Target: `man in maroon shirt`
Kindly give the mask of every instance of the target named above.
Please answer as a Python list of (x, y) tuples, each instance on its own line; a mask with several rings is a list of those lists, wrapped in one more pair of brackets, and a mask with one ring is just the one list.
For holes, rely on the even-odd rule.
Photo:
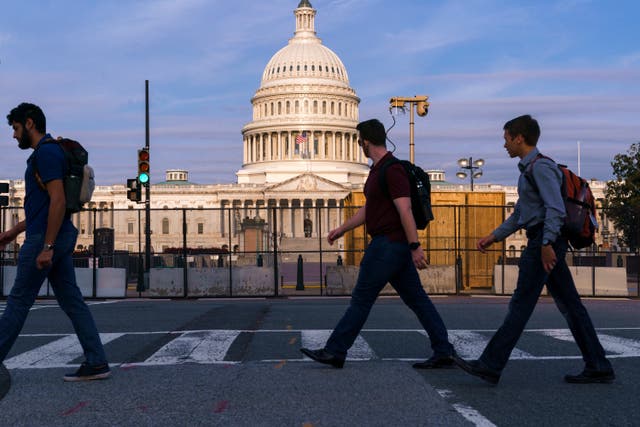
[(427, 261), (420, 245), (416, 226), (411, 209), (410, 187), (408, 175), (400, 163), (395, 163), (387, 167), (385, 177), (388, 188), (388, 196), (381, 188), (379, 174), (384, 164), (394, 156), (386, 149), (386, 132), (380, 120), (372, 119), (358, 124), (359, 137), (358, 142), (366, 156), (372, 159), (373, 164), (364, 188), (366, 203), (357, 213), (340, 226), (329, 232), (327, 239), (330, 245), (346, 232), (364, 224), (372, 238), (361, 261), (359, 275), (354, 289), (349, 307), (333, 331), (324, 348), (315, 350), (301, 348), (301, 352), (315, 361), (339, 368), (343, 367), (348, 350), (353, 344), (362, 328), (379, 293), (386, 284), (390, 283), (401, 297), (404, 303), (414, 311), (429, 337), (434, 355), (424, 362), (413, 364), (417, 369), (429, 369), (453, 366), (453, 346), (449, 343), (446, 327), (432, 302), (422, 287), (417, 270), (427, 268)]

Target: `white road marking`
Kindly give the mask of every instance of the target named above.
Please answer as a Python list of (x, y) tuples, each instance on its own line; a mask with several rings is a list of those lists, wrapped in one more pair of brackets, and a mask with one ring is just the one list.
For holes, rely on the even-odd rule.
[(495, 427), (497, 426), (472, 407), (460, 403), (456, 403), (451, 406), (466, 419), (472, 423), (476, 426), (481, 427)]
[[(461, 402), (455, 402), (450, 405), (467, 420), (476, 426), (481, 427), (497, 427), (492, 422), (485, 417), (478, 411), (470, 406)], [(436, 392), (445, 400), (449, 401), (456, 400), (456, 397), (452, 391), (447, 389), (436, 389)]]
[[(462, 358), (474, 360), (479, 358), (481, 355), (488, 342), (488, 339), (475, 331), (465, 330), (448, 330), (449, 340), (454, 347), (456, 351)], [(515, 359), (529, 359), (534, 357), (534, 356), (515, 347), (510, 358)], [(427, 333), (423, 330), (418, 331), (427, 337)]]
[(161, 348), (143, 363), (146, 365), (171, 365), (192, 362), (190, 363), (209, 364), (223, 362), (226, 354), (232, 343), (236, 339), (240, 332), (235, 330), (212, 330), (208, 331), (186, 332), (177, 338), (171, 341)]
[[(68, 367), (71, 361), (83, 355), (83, 351), (76, 335), (68, 335), (59, 339), (29, 351), (20, 354), (4, 361), (5, 366), (10, 369), (45, 368)], [(105, 344), (125, 334), (121, 333), (104, 333), (99, 335), (104, 345)]]
[[(330, 330), (303, 330), (301, 333), (301, 347), (313, 349), (325, 348), (324, 347), (332, 331)], [(366, 360), (377, 359), (377, 357), (369, 345), (360, 334), (356, 339), (352, 347), (348, 351), (347, 360)], [(304, 359), (308, 359), (305, 355)]]
[[(613, 336), (608, 334), (598, 334), (598, 337), (605, 351), (620, 356), (635, 357), (640, 356), (640, 341), (627, 338)], [(553, 329), (542, 331), (543, 334), (562, 341), (575, 342), (575, 341), (569, 329)]]

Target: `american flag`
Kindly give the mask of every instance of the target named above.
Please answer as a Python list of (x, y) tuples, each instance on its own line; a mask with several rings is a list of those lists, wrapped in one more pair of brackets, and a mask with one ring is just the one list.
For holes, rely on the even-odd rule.
[(302, 134), (297, 135), (295, 139), (296, 144), (301, 144), (307, 142), (307, 139), (306, 132), (302, 132)]

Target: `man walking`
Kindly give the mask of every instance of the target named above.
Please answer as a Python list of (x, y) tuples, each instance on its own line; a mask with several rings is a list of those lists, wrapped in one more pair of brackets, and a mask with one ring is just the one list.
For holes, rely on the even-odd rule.
[(385, 179), (388, 187), (388, 194), (381, 188), (379, 175), (384, 164), (393, 158), (392, 153), (386, 150), (386, 134), (383, 124), (375, 118), (358, 124), (359, 137), (358, 142), (366, 156), (374, 161), (364, 188), (366, 200), (365, 206), (361, 208), (341, 226), (329, 232), (327, 239), (331, 245), (346, 232), (365, 223), (372, 240), (365, 252), (349, 307), (329, 338), (324, 348), (315, 350), (301, 348), (301, 352), (315, 361), (339, 368), (343, 367), (348, 350), (353, 344), (362, 328), (379, 293), (386, 284), (390, 283), (398, 293), (405, 304), (413, 310), (430, 338), (433, 356), (424, 362), (414, 364), (414, 368), (427, 369), (453, 366), (453, 346), (449, 343), (446, 328), (438, 312), (423, 288), (416, 268), (423, 269), (427, 267), (427, 260), (418, 240), (417, 230), (411, 209), (410, 189), (408, 176), (400, 162), (387, 166)]
[(489, 246), (504, 239), (521, 228), (525, 227), (528, 243), (520, 258), (517, 286), (510, 301), (508, 312), (502, 325), (491, 339), (478, 360), (467, 362), (454, 355), (454, 362), (467, 372), (493, 384), (497, 384), (511, 353), (530, 318), (545, 283), (558, 308), (566, 320), (576, 342), (581, 350), (585, 364), (584, 370), (576, 375), (565, 375), (565, 381), (571, 383), (611, 383), (615, 377), (614, 372), (599, 341), (588, 313), (582, 304), (565, 259), (568, 243), (561, 233), (565, 211), (561, 190), (562, 173), (553, 161), (544, 157), (538, 157), (539, 151), (536, 146), (540, 135), (539, 124), (529, 114), (508, 121), (504, 126), (504, 146), (511, 158), (519, 157), (518, 201), (511, 216), (490, 234), (477, 242), (477, 249), (484, 253)]
[(80, 381), (108, 378), (110, 371), (96, 325), (76, 283), (72, 257), (77, 237), (77, 230), (66, 213), (63, 181), (66, 165), (63, 150), (55, 143), (42, 143), (52, 137), (46, 131), (46, 118), (41, 109), (34, 104), (22, 103), (7, 114), (7, 119), (20, 148), (35, 150), (28, 158), (25, 176), (25, 220), (15, 225), (12, 229), (0, 234), (0, 251), (23, 231), (27, 233), (19, 254), (16, 278), (0, 321), (0, 362), (5, 359), (23, 327), (27, 315), (36, 298), (44, 279), (48, 278), (61, 308), (71, 320), (85, 355), (86, 360), (77, 371), (64, 376), (64, 381)]

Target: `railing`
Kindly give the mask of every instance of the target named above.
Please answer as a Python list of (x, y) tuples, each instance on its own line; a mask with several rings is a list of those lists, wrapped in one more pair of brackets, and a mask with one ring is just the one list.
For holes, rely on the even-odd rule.
[[(348, 234), (330, 247), (326, 240), (327, 233), (353, 214), (358, 207), (295, 206), (291, 207), (261, 206), (238, 206), (218, 209), (152, 209), (151, 214), (151, 242), (149, 263), (145, 262), (143, 210), (113, 210), (91, 209), (74, 215), (73, 220), (79, 232), (74, 262), (79, 285), (85, 297), (218, 297), (323, 295), (349, 295), (357, 277), (359, 262), (369, 241), (363, 227)], [(507, 206), (443, 206), (434, 206), (436, 219), (419, 238), (432, 266), (420, 272), (423, 285), (430, 294), (509, 294), (513, 291), (521, 246), (526, 244), (526, 237), (517, 233), (505, 243), (496, 244), (484, 255), (475, 250), (477, 239), (487, 234), (503, 220)], [(566, 255), (580, 294), (587, 296), (639, 297), (640, 292), (640, 256), (627, 251), (603, 249), (595, 247)], [(6, 296), (12, 285), (22, 237), (0, 252), (0, 272), (1, 296)], [(22, 212), (16, 208), (5, 208), (2, 214), (2, 231), (10, 227)], [(39, 295), (53, 296), (46, 282)], [(391, 288), (385, 288), (384, 293), (392, 293)]]

